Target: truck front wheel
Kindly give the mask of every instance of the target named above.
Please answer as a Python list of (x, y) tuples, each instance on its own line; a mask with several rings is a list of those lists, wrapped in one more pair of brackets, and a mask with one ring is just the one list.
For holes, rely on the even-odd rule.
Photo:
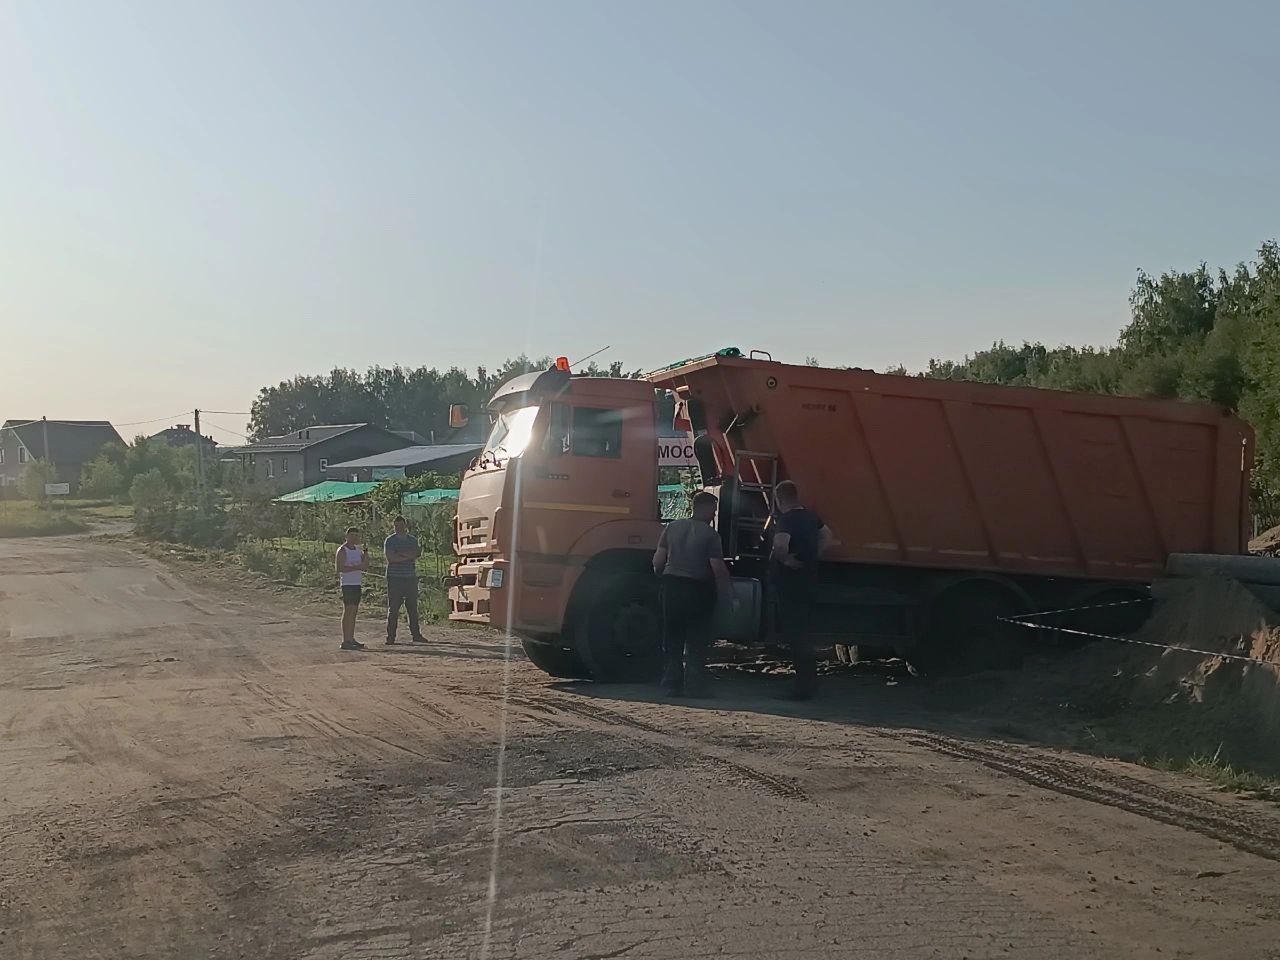
[(582, 600), (574, 622), (574, 641), (577, 654), (593, 679), (599, 682), (646, 682), (656, 679), (661, 670), (661, 632), (657, 585), (654, 578), (632, 573), (590, 574), (580, 586)]
[(525, 640), (521, 640), (522, 647), (528, 659), (539, 669), (553, 677), (568, 679), (579, 679), (587, 676), (587, 670), (574, 650), (567, 650), (556, 644)]

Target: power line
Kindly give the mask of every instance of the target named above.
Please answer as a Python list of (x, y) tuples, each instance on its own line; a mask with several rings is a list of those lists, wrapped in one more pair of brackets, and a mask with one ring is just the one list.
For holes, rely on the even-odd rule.
[[(239, 437), (246, 440), (250, 440), (248, 436), (238, 431), (226, 427), (216, 422), (207, 420), (207, 422), (210, 426)], [(206, 411), (201, 410), (202, 415), (206, 412)]]
[[(192, 411), (183, 411), (176, 414), (159, 417), (153, 419), (120, 423), (114, 423), (110, 421), (83, 422), (79, 421), (63, 420), (55, 418), (46, 421), (55, 424), (60, 426), (81, 427), (88, 428), (99, 427), (105, 424), (118, 428), (148, 424), (177, 419)], [(15, 429), (46, 422), (41, 419), (34, 419), (23, 422), (4, 424), (3, 429)]]
[[(165, 421), (175, 421), (193, 411), (185, 410), (178, 413), (145, 420), (117, 423), (109, 421), (82, 422), (52, 418), (46, 422), (65, 426), (90, 428), (107, 424), (117, 428), (150, 424)], [(44, 422), (41, 418), (26, 421), (2, 424), (0, 428), (7, 429), (16, 429)], [(206, 412), (225, 415), (236, 415), (251, 416), (252, 412), (232, 411), (207, 411), (201, 410), (202, 414)], [(227, 431), (233, 433), (237, 431)]]

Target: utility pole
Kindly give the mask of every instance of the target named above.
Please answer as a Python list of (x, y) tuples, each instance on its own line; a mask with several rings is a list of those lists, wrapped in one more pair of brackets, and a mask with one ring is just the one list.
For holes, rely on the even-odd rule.
[(43, 446), (43, 459), (45, 463), (49, 463), (49, 450), (47, 426), (47, 415), (42, 418)]
[(198, 498), (203, 504), (204, 496), (203, 438), (200, 425), (200, 409), (193, 410), (194, 426), (196, 437), (196, 477)]

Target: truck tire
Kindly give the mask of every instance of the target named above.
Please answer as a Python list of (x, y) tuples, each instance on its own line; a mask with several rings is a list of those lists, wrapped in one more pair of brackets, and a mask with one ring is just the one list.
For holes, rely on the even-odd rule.
[(522, 640), (521, 644), (526, 657), (538, 668), (552, 677), (567, 679), (580, 679), (587, 677), (587, 670), (575, 651), (565, 649), (557, 645), (526, 640)]
[(911, 665), (926, 675), (957, 675), (987, 669), (1002, 669), (1020, 666), (1027, 645), (1021, 628), (1002, 622), (1002, 618), (1026, 613), (1027, 605), (1017, 592), (991, 580), (962, 581), (948, 588), (934, 599), (927, 610), (925, 626), (914, 648), (906, 658)]
[(662, 670), (660, 614), (656, 578), (636, 573), (620, 572), (609, 574), (590, 574), (580, 586), (582, 601), (575, 619), (573, 633), (575, 650), (592, 680), (606, 683), (655, 681)]

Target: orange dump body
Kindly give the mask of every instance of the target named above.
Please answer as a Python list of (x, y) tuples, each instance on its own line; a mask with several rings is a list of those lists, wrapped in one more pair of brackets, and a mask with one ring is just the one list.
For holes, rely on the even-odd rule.
[(761, 461), (740, 456), (744, 451), (776, 457), (777, 478), (796, 481), (804, 504), (818, 511), (840, 541), (829, 560), (1094, 579), (1148, 581), (1159, 575), (1170, 552), (1243, 553), (1253, 436), (1247, 424), (1221, 408), (1204, 404), (1091, 395), (789, 365), (747, 358), (713, 357), (651, 375), (648, 379), (688, 400), (712, 439), (721, 474), (732, 475), (736, 453), (743, 479), (750, 482)]

